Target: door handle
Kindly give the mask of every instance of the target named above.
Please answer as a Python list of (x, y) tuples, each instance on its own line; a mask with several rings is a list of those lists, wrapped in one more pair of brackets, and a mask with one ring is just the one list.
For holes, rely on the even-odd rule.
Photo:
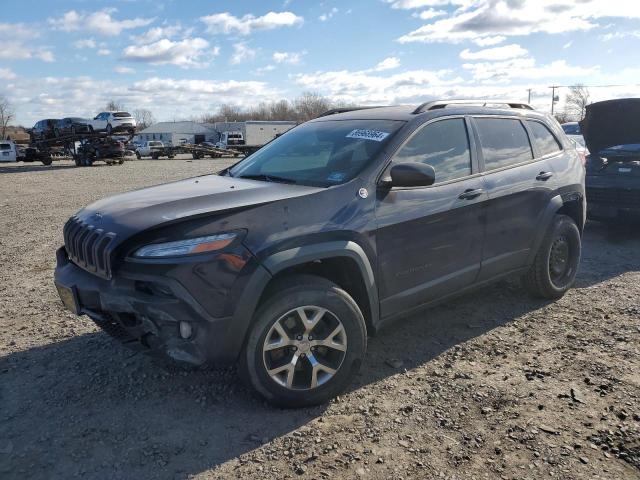
[(536, 176), (536, 180), (545, 181), (552, 177), (554, 173), (550, 172), (541, 172)]
[(485, 192), (484, 191), (484, 190), (479, 188), (480, 189), (468, 189), (459, 195), (458, 199), (471, 200), (476, 198)]

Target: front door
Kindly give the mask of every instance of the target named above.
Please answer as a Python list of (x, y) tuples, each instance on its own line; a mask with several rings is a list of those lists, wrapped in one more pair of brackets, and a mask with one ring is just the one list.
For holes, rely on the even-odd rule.
[(435, 167), (436, 179), (433, 186), (404, 188), (396, 187), (378, 192), (376, 211), (378, 229), (376, 238), (378, 259), (379, 295), (381, 303), (381, 318), (388, 317), (432, 301), (472, 284), (480, 269), (483, 238), (483, 206), (486, 196), (483, 180), (473, 165), (468, 131), (469, 123), (463, 118), (448, 118), (435, 121), (420, 127), (396, 153), (391, 165), (404, 162), (422, 162)]

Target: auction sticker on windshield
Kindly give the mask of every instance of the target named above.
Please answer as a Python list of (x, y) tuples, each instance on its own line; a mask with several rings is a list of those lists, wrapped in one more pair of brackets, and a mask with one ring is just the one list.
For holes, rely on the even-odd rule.
[(355, 129), (349, 133), (345, 138), (363, 139), (376, 141), (380, 142), (386, 138), (389, 134), (388, 132), (384, 132), (380, 131), (364, 129)]

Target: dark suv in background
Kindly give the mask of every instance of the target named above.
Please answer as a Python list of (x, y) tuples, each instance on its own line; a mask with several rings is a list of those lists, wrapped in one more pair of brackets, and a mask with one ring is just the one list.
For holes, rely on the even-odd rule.
[(45, 119), (37, 122), (31, 130), (29, 131), (32, 141), (35, 141), (51, 139), (55, 137), (55, 129), (59, 121), (58, 119)]
[(269, 401), (288, 407), (321, 403), (343, 391), (364, 359), (368, 335), (399, 317), (509, 275), (522, 275), (528, 291), (542, 298), (559, 299), (573, 283), (579, 263), (585, 211), (584, 168), (577, 153), (556, 121), (524, 104), (510, 103), (488, 106), (465, 102), (430, 102), (416, 107), (390, 107), (335, 110), (291, 130), (223, 172), (117, 195), (92, 204), (71, 217), (64, 228), (64, 246), (58, 250), (55, 282), (65, 306), (78, 314), (86, 314), (105, 330), (131, 346), (193, 364), (238, 362), (244, 378)]

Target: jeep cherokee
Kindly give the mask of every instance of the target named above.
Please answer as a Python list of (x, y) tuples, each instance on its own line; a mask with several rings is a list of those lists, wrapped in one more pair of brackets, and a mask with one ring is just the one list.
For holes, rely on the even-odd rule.
[(584, 168), (577, 153), (556, 121), (524, 104), (510, 103), (488, 106), (470, 102), (435, 101), (415, 107), (384, 107), (334, 110), (290, 130), (250, 156), (222, 172), (125, 193), (98, 201), (73, 215), (64, 227), (64, 246), (58, 250), (55, 283), (64, 305), (78, 315), (86, 314), (104, 330), (130, 346), (192, 364), (238, 362), (242, 377), (269, 401), (286, 407), (322, 403), (344, 390), (364, 359), (368, 336), (399, 317), (509, 275), (521, 274), (528, 289), (539, 297), (559, 299), (573, 284), (581, 253), (581, 234), (585, 217)]

